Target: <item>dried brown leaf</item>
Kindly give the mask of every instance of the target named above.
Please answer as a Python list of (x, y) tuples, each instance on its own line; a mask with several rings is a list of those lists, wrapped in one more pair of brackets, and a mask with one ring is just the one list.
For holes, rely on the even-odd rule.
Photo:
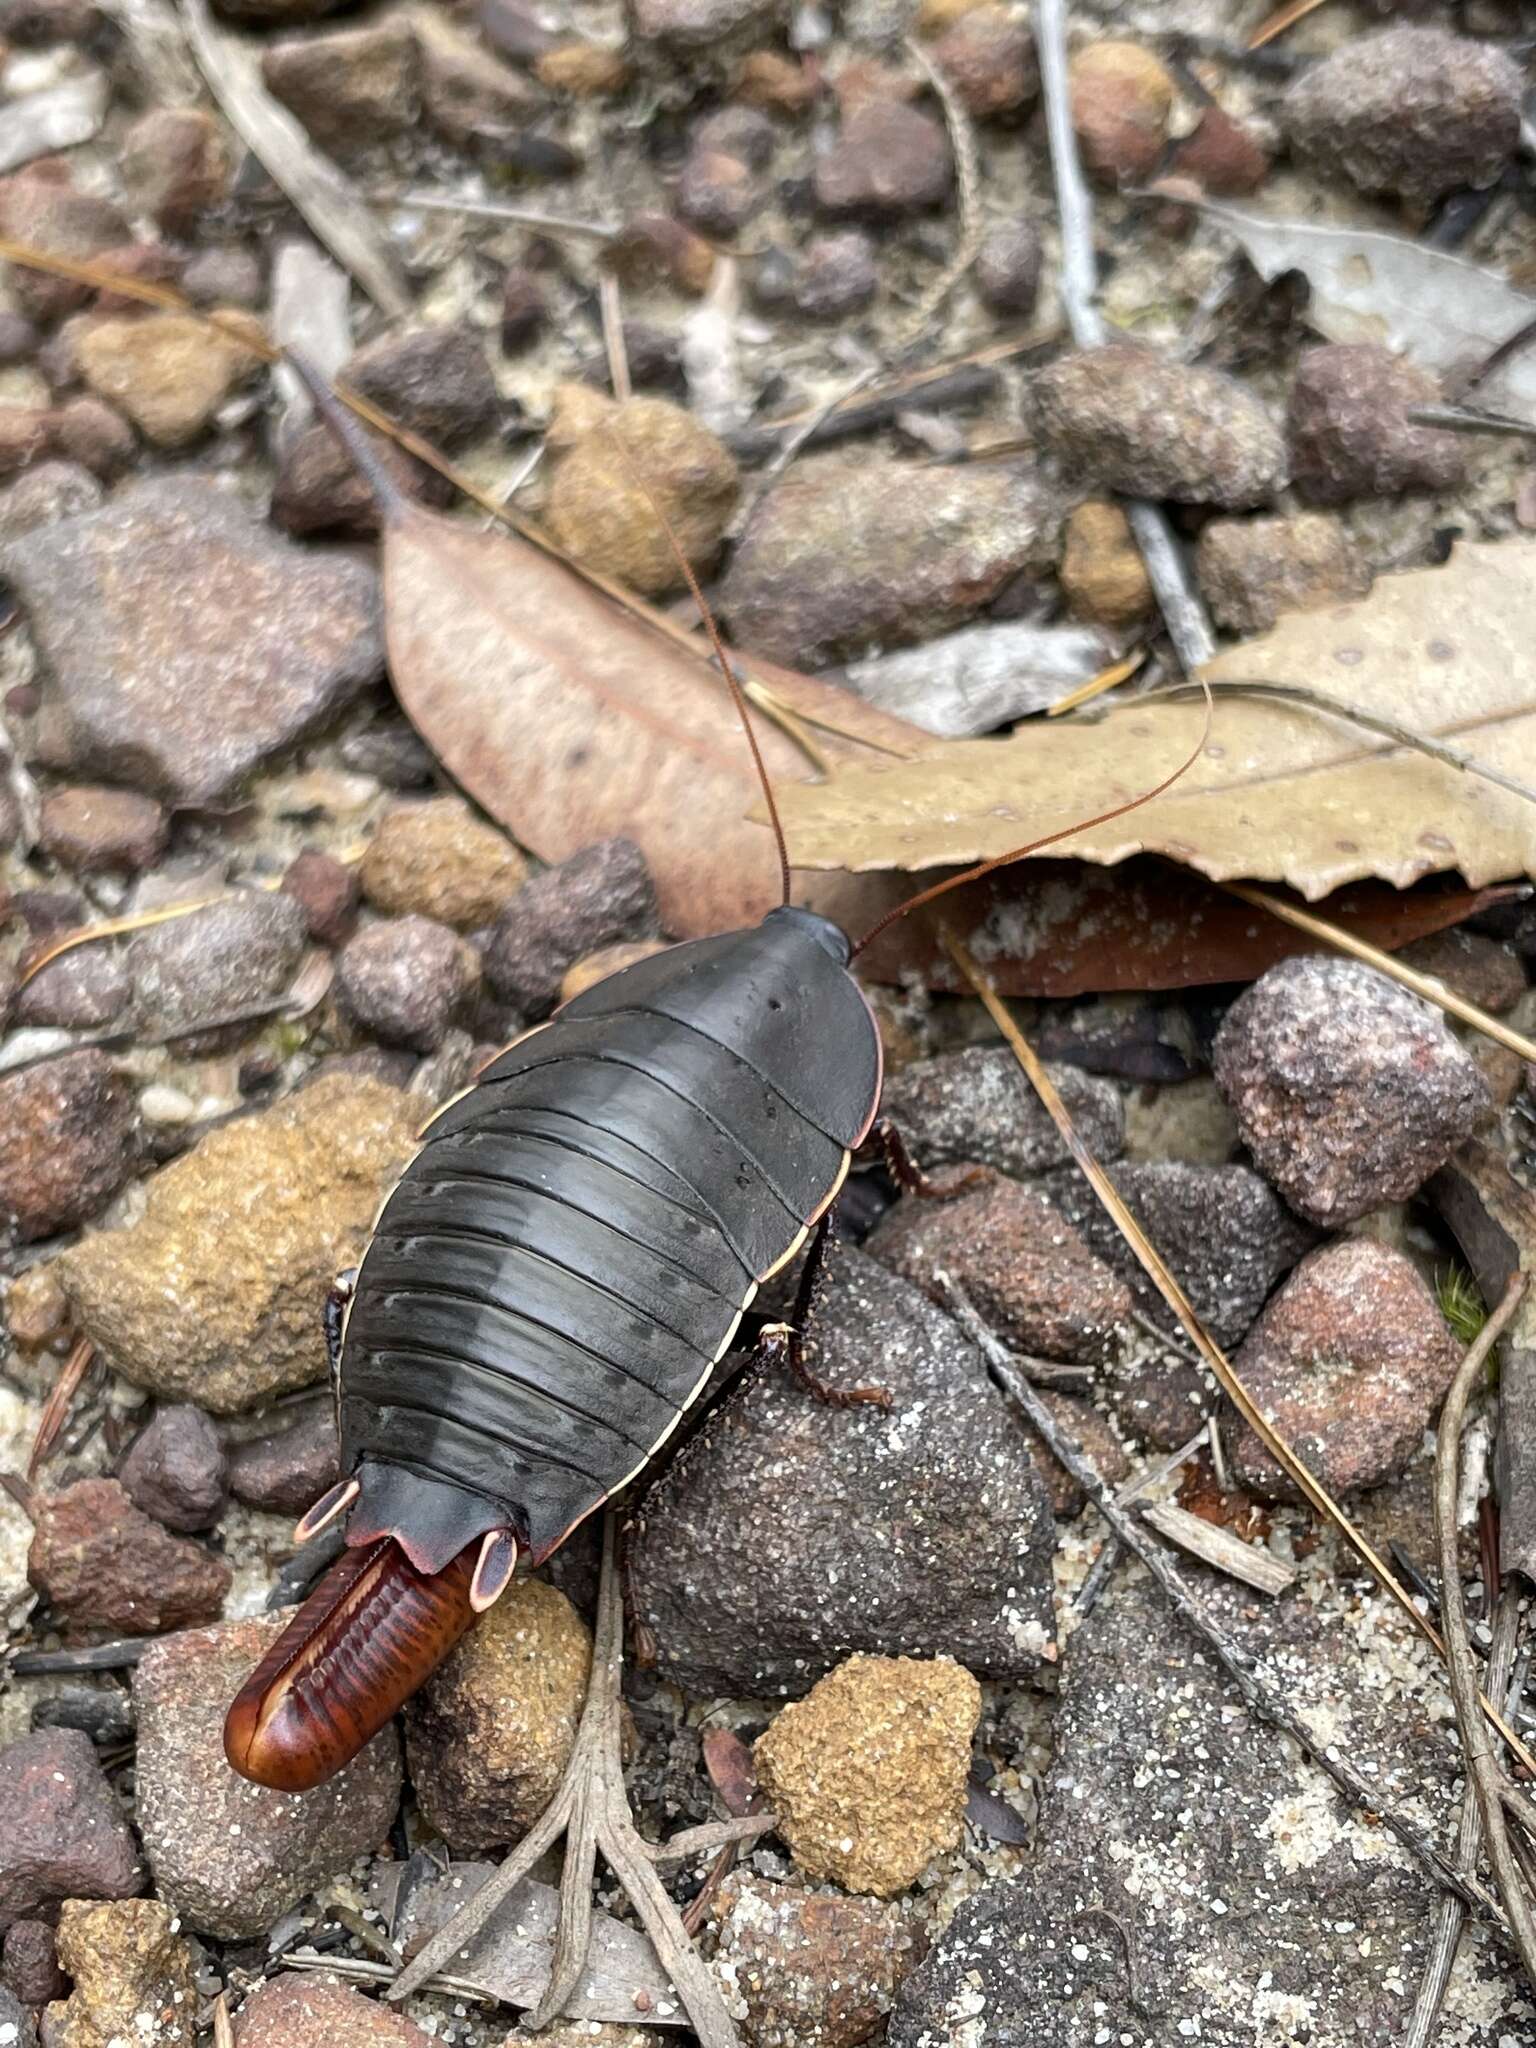
[[(656, 879), (663, 924), (682, 937), (705, 934), (756, 920), (772, 902), (775, 855), (769, 832), (746, 818), (757, 790), (750, 757), (726, 688), (705, 655), (677, 644), (542, 548), (506, 532), (482, 532), (399, 501), (389, 507), (384, 536), (385, 620), (391, 671), (397, 695), (419, 732), (454, 778), (520, 841), (543, 859), (557, 861), (599, 838), (622, 833), (641, 845)], [(752, 669), (793, 716), (812, 725), (833, 765), (876, 758), (875, 750), (932, 747), (932, 739), (832, 686), (753, 662)], [(771, 777), (781, 791), (806, 772), (805, 756), (777, 725), (759, 716), (758, 735)], [(850, 916), (846, 889), (833, 909)], [(830, 907), (825, 882), (817, 901)]]
[[(1475, 885), (1536, 871), (1536, 807), (1479, 777), (1302, 704), (1217, 697), (1214, 727), (1201, 759), (1178, 786), (1144, 809), (1074, 835), (1052, 851), (1110, 866), (1140, 852), (1160, 852), (1212, 878), (1284, 881), (1310, 902), (1370, 876), (1403, 888), (1429, 874), (1456, 870)], [(1447, 566), (1384, 577), (1361, 602), (1287, 617), (1265, 638), (1221, 654), (1207, 669), (1211, 683), (1271, 682), (1314, 686), (1375, 716), (1461, 747), (1481, 763), (1526, 782), (1536, 781), (1536, 691), (1528, 680), (1529, 648), (1536, 633), (1536, 543), (1465, 544)], [(786, 788), (781, 804), (795, 864), (804, 868), (913, 869), (969, 864), (1131, 797), (1190, 750), (1204, 714), (1199, 702), (1130, 701), (1095, 721), (1025, 726), (1005, 742), (950, 742), (918, 760), (842, 769), (829, 784)]]

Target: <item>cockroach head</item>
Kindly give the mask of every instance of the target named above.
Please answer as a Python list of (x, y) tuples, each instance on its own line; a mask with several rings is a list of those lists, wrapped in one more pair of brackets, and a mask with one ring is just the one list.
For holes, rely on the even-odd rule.
[(852, 944), (846, 933), (833, 921), (817, 913), (794, 905), (786, 904), (772, 910), (764, 922), (790, 923), (808, 936), (841, 966), (848, 966), (852, 953)]

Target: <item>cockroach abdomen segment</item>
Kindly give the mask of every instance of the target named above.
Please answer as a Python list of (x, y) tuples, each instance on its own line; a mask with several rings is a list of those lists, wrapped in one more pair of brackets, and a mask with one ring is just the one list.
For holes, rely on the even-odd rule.
[(362, 1749), (430, 1675), (476, 1618), (469, 1594), (481, 1544), (470, 1545), (435, 1575), (420, 1572), (394, 1540), (386, 1538), (364, 1549), (348, 1551), (325, 1575), (254, 1671), (229, 1709), (224, 1728), (225, 1755), (234, 1770), (254, 1782), (287, 1792), (311, 1789), (336, 1773)]

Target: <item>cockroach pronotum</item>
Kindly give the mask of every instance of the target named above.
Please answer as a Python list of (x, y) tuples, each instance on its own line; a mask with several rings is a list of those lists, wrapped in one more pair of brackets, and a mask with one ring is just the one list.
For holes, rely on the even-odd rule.
[[(856, 1153), (876, 1141), (905, 1183), (924, 1186), (895, 1133), (877, 1123), (882, 1067), (878, 1025), (850, 969), (853, 956), (895, 917), (1100, 819), (1083, 820), (937, 884), (890, 912), (857, 946), (828, 919), (792, 905), (786, 843), (737, 676), (704, 613), (759, 774), (778, 850), (783, 899), (755, 928), (679, 944), (607, 978), (512, 1045), (425, 1129), (421, 1149), (383, 1205), (359, 1267), (334, 1291), (326, 1317), (344, 1476), (298, 1524), (301, 1543), (345, 1514), (345, 1550), (246, 1682), (227, 1714), (224, 1747), (236, 1771), (266, 1786), (298, 1791), (326, 1781), (369, 1741), (507, 1587), (517, 1563), (542, 1564), (575, 1527), (644, 1470), (700, 1396), (762, 1285), (811, 1243), (793, 1322), (769, 1324), (760, 1346), (806, 1376), (800, 1336), (815, 1296), (832, 1209)], [(377, 488), (387, 489), (365, 444), (322, 385), (315, 396)], [(1190, 764), (1103, 817), (1115, 817), (1164, 790)], [(833, 1399), (881, 1399), (864, 1387)]]

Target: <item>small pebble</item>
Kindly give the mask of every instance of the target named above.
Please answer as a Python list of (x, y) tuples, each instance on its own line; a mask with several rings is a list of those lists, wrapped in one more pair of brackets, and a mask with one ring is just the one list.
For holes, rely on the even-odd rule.
[(61, 2027), (63, 2048), (110, 2048), (113, 2042), (144, 2044), (144, 2048), (194, 2048), (198, 2037), (198, 1999), (191, 1952), (169, 1907), (158, 1900), (137, 1899), (96, 1904), (71, 1899), (60, 1908), (58, 1957), (74, 1983), (67, 2005), (48, 2019)]
[[(295, 1972), (271, 1976), (260, 1982), (238, 2012), (237, 2048), (433, 2048), (433, 2039), (405, 2015), (379, 2001), (322, 1975)], [(600, 2037), (591, 2041), (590, 2048), (604, 2048)]]
[(414, 914), (465, 930), (492, 923), (527, 878), (527, 862), (504, 834), (478, 816), (460, 797), (446, 796), (420, 802), (392, 804), (381, 817), (359, 870), (362, 892), (376, 909), (394, 915)]
[(473, 948), (448, 926), (421, 916), (411, 915), (372, 923), (357, 933), (338, 954), (335, 989), (339, 1004), (356, 1025), (383, 1044), (428, 1052), (441, 1045), (454, 1019), (479, 985), (480, 962)]
[(209, 1025), (275, 1002), (287, 989), (298, 966), (308, 932), (303, 908), (282, 891), (244, 890), (183, 916), (149, 927), (130, 938), (126, 955), (135, 986), (135, 1015), (141, 1034), (159, 1040), (182, 1038)]
[(96, 320), (77, 339), (78, 360), (86, 383), (99, 396), (118, 408), (158, 448), (179, 449), (197, 440), (211, 425), (214, 414), (235, 389), (263, 369), (261, 356), (226, 328), (214, 330), (188, 313), (154, 310)]
[(596, 99), (616, 96), (625, 90), (632, 77), (631, 67), (623, 51), (577, 36), (539, 54), (534, 67), (539, 82), (553, 92), (579, 99)]
[(1321, 1226), (1337, 1227), (1389, 1202), (1408, 1199), (1474, 1129), (1491, 1106), (1483, 1076), (1437, 1010), (1373, 969), (1350, 960), (1309, 954), (1271, 967), (1229, 1010), (1213, 1045), (1214, 1074), (1258, 1166), (1295, 1210)]
[(762, 49), (748, 53), (736, 70), (735, 96), (744, 104), (786, 114), (802, 113), (816, 98), (816, 84), (801, 63), (777, 50)]
[[(137, 1818), (158, 1897), (192, 1929), (226, 1940), (266, 1939), (273, 1925), (311, 1892), (342, 1872), (386, 1837), (396, 1815), (401, 1785), (398, 1737), (388, 1726), (334, 1780), (314, 1791), (297, 1795), (265, 1789), (236, 1776), (223, 1755), (222, 1729), (229, 1701), (292, 1615), (280, 1614), (183, 1632), (149, 1648), (134, 1673), (133, 1690), (138, 1731), (136, 1763)], [(296, 2048), (294, 2036), (287, 2035), (282, 2048)]]
[(488, 53), (484, 46), (442, 17), (422, 17), (417, 22), (422, 101), (426, 124), (451, 145), (467, 149), (511, 142), (539, 108), (542, 97), (532, 82)]
[(0, 364), (7, 365), (27, 361), (38, 348), (41, 338), (38, 329), (22, 314), (7, 309), (0, 312)]
[[(741, 487), (736, 462), (720, 440), (685, 411), (661, 399), (645, 397), (614, 406), (562, 456), (549, 490), (547, 520), (556, 541), (588, 566), (612, 576), (647, 595), (659, 595), (684, 581), (673, 541), (696, 572), (712, 565)], [(658, 505), (672, 529), (670, 537), (657, 515)]]
[(51, 791), (42, 803), (38, 840), (44, 851), (75, 875), (117, 870), (139, 872), (156, 864), (166, 846), (169, 826), (165, 808), (156, 800), (133, 791), (93, 785), (74, 785)]
[(1298, 491), (1316, 503), (1333, 504), (1363, 497), (1395, 497), (1410, 491), (1452, 491), (1467, 479), (1471, 465), (1470, 444), (1465, 436), (1412, 424), (1407, 416), (1411, 408), (1441, 403), (1440, 383), (1431, 374), (1376, 343), (1325, 345), (1303, 353), (1292, 386), (1287, 416), (1291, 469)]
[(54, 415), (53, 436), (57, 449), (102, 482), (114, 481), (135, 463), (139, 443), (132, 427), (119, 411), (98, 397), (82, 396), (68, 400)]
[(307, 848), (295, 857), (282, 877), (281, 892), (298, 903), (304, 914), (309, 937), (323, 945), (339, 948), (353, 933), (361, 891), (357, 869), (317, 849)]
[(1059, 580), (1075, 616), (1121, 630), (1145, 620), (1154, 607), (1154, 597), (1143, 559), (1123, 509), (1111, 500), (1090, 500), (1075, 508), (1068, 520)]
[(969, 1672), (950, 1660), (853, 1656), (818, 1682), (805, 1699), (786, 1706), (752, 1749), (760, 1783), (797, 1866), (810, 1877), (833, 1881), (848, 1891), (889, 1897), (915, 1881), (934, 1857), (960, 1842), (972, 1737), (982, 1708), (980, 1688)]
[(921, 1956), (921, 1939), (905, 1906), (808, 1891), (738, 1871), (727, 1878), (712, 1903), (711, 1914), (718, 1931), (713, 1967), (729, 2000), (745, 2003), (742, 2025), (751, 2048), (852, 2048), (874, 2035), (889, 2012), (902, 1981)]
[(418, 120), (420, 103), (416, 40), (408, 21), (386, 19), (356, 27), (286, 38), (269, 44), (261, 57), (262, 77), (269, 91), (289, 110), (322, 150), (344, 164), (411, 130)]
[(504, 274), (501, 302), (500, 339), (504, 353), (515, 354), (529, 347), (543, 331), (549, 316), (549, 309), (543, 285), (536, 274), (521, 266), (510, 266)]
[(756, 36), (777, 26), (783, 12), (781, 0), (636, 0), (632, 16), (633, 33), (643, 42), (662, 42), (680, 51), (705, 51), (745, 36)]
[(133, 982), (123, 954), (104, 944), (75, 948), (38, 970), (16, 991), (11, 1017), (16, 1026), (90, 1031), (111, 1024), (124, 1015), (132, 999)]
[(0, 1836), (0, 1928), (53, 1913), (63, 1899), (130, 1898), (144, 1888), (144, 1874), (130, 1830), (87, 1736), (76, 1730), (44, 1730), (22, 1736), (0, 1751), (0, 1806), (7, 1822)]
[(536, 1579), (514, 1583), (478, 1625), (461, 1640), (405, 1710), (406, 1761), (423, 1814), (457, 1856), (473, 1857), (515, 1842), (535, 1824), (555, 1794), (571, 1752), (588, 1685), (592, 1647), (590, 1631), (562, 1592)]
[(1196, 182), (1204, 192), (1219, 197), (1245, 197), (1260, 189), (1269, 177), (1271, 167), (1268, 152), (1250, 128), (1214, 104), (1207, 107), (1193, 131), (1176, 144), (1167, 170), (1170, 175)]
[(834, 216), (894, 220), (944, 204), (952, 186), (952, 163), (943, 125), (921, 109), (888, 100), (870, 100), (847, 116), (832, 146), (817, 160), (814, 176), (815, 199), (823, 211)]
[(124, 1457), (117, 1473), (124, 1489), (139, 1508), (174, 1532), (194, 1532), (211, 1527), (221, 1512), (225, 1499), (227, 1467), (222, 1441), (210, 1418), (200, 1409), (185, 1403), (160, 1407)]
[(315, 1403), (292, 1427), (233, 1446), (228, 1455), (228, 1483), (231, 1494), (245, 1505), (268, 1513), (301, 1516), (339, 1476), (339, 1451), (334, 1415), (329, 1403)]
[(493, 428), (502, 408), (480, 333), (464, 325), (441, 325), (387, 336), (357, 351), (342, 368), (341, 378), (398, 423), (444, 448), (455, 449)]
[(814, 670), (865, 651), (924, 639), (971, 616), (1021, 574), (1044, 570), (1056, 562), (1060, 512), (1034, 467), (997, 465), (931, 466), (842, 454), (800, 459), (760, 507), (720, 586), (721, 608), (740, 644), (786, 665)]
[[(1021, 1179), (1067, 1163), (1070, 1154), (1007, 1047), (978, 1047), (944, 1054), (905, 1066), (887, 1081), (881, 1109), (897, 1126), (917, 1163), (927, 1169), (975, 1161)], [(1049, 1071), (1087, 1148), (1101, 1161), (1118, 1157), (1124, 1143), (1124, 1115), (1120, 1095), (1113, 1083), (1069, 1066), (1050, 1066)]]
[[(1333, 1494), (1345, 1494), (1395, 1478), (1419, 1448), (1458, 1365), (1459, 1349), (1416, 1265), (1404, 1254), (1367, 1238), (1352, 1238), (1321, 1247), (1301, 1263), (1276, 1295), (1232, 1363), (1263, 1412)], [(1227, 1438), (1236, 1477), (1246, 1491), (1264, 1500), (1299, 1499), (1298, 1491), (1248, 1425), (1236, 1421)]]
[(1203, 529), (1194, 559), (1200, 590), (1217, 623), (1236, 633), (1247, 635), (1269, 631), (1281, 614), (1336, 604), (1365, 596), (1371, 587), (1371, 570), (1340, 521), (1328, 514), (1311, 513), (1282, 518), (1214, 519)]
[(172, 234), (185, 235), (204, 213), (222, 204), (229, 192), (232, 165), (222, 126), (213, 115), (196, 108), (160, 106), (141, 116), (123, 137), (121, 163), (123, 181), (134, 206)]
[(1139, 182), (1151, 176), (1162, 158), (1175, 96), (1174, 80), (1156, 56), (1137, 42), (1096, 39), (1079, 50), (1068, 67), (1073, 123), (1086, 168), (1107, 185)]
[(683, 293), (696, 297), (707, 290), (715, 269), (716, 253), (710, 242), (667, 213), (647, 209), (629, 216), (615, 240), (608, 245), (607, 263), (622, 282), (640, 291), (664, 280)]
[(215, 1415), (232, 1414), (284, 1390), (322, 1380), (327, 1370), (320, 1311), (335, 1273), (356, 1262), (382, 1197), (417, 1150), (419, 1117), (401, 1090), (346, 1072), (325, 1074), (294, 1095), (210, 1131), (191, 1152), (154, 1174), (138, 1219), (119, 1230), (94, 1232), (55, 1261), (78, 1331), (91, 1337), (118, 1372), (163, 1400), (191, 1401)]
[(1156, 351), (1127, 343), (1111, 343), (1062, 357), (1034, 377), (1031, 394), (1038, 431), (1069, 473), (1130, 495), (1233, 508), (1265, 503), (1277, 493), (1287, 476), (1285, 439), (1264, 405), (1234, 378), (1218, 371), (1181, 363)]
[(0, 1976), (11, 1993), (24, 2005), (38, 2007), (64, 1996), (68, 1988), (67, 1981), (58, 1966), (55, 1929), (42, 1919), (15, 1919), (5, 1931)]
[(23, 472), (52, 451), (54, 438), (54, 414), (45, 408), (32, 406), (2, 406), (0, 410), (0, 478)]
[(264, 303), (266, 286), (260, 258), (249, 249), (227, 244), (198, 250), (189, 258), (181, 279), (183, 291), (194, 304), (205, 307), (223, 304), (235, 307), (256, 308)]
[(1088, 1247), (1071, 1225), (1046, 1199), (991, 1169), (982, 1169), (981, 1184), (941, 1200), (908, 1196), (890, 1209), (864, 1244), (867, 1253), (922, 1288), (943, 1308), (946, 1298), (933, 1275), (946, 1270), (962, 1286), (987, 1323), (1021, 1352), (1055, 1359), (1093, 1361), (1103, 1356), (1112, 1332), (1131, 1309), (1131, 1295), (1124, 1283)]
[(102, 487), (80, 463), (35, 463), (24, 477), (18, 477), (0, 493), (0, 541), (17, 541), (36, 526), (53, 526), (56, 520), (75, 517), (77, 512), (92, 512), (102, 501)]
[(100, 1213), (132, 1173), (138, 1159), (138, 1131), (132, 1088), (102, 1051), (82, 1050), (42, 1061), (0, 1079), (0, 1238), (22, 1243), (73, 1228)]
[(206, 1623), (219, 1615), (233, 1579), (229, 1566), (205, 1547), (171, 1534), (139, 1509), (117, 1479), (85, 1479), (38, 1499), (27, 1575), (69, 1627), (79, 1630), (100, 1630), (110, 1635), (152, 1634)]
[(555, 1005), (567, 970), (578, 960), (604, 946), (652, 935), (657, 915), (654, 888), (644, 857), (633, 843), (622, 838), (597, 842), (527, 882), (508, 904), (492, 929), (484, 953), (485, 974), (496, 994), (526, 1016), (543, 1016)]
[(1281, 122), (1293, 149), (1326, 175), (1345, 177), (1365, 193), (1385, 193), (1422, 207), (1457, 188), (1492, 184), (1515, 151), (1519, 137), (1523, 82), (1519, 65), (1490, 42), (1458, 36), (1438, 26), (1402, 25), (1350, 37), (1329, 57), (1301, 72), (1281, 100)]
[(976, 287), (985, 304), (996, 313), (1024, 316), (1033, 311), (1038, 294), (1043, 258), (1039, 233), (1026, 221), (999, 222), (987, 230), (978, 249), (974, 272)]
[(869, 237), (858, 229), (848, 229), (813, 238), (802, 252), (792, 274), (789, 289), (793, 305), (808, 318), (820, 320), (843, 320), (870, 304), (878, 293), (879, 279), (875, 248)]
[(743, 159), (719, 149), (694, 146), (685, 161), (678, 182), (676, 204), (683, 219), (704, 234), (727, 239), (747, 224), (768, 195), (763, 180)]
[(979, 121), (1017, 114), (1035, 101), (1039, 91), (1039, 73), (1033, 36), (1027, 20), (998, 5), (984, 4), (968, 9), (933, 45), (932, 60), (949, 81), (967, 111)]
[[(63, 257), (87, 261), (131, 239), (126, 220), (110, 199), (77, 187), (66, 159), (52, 156), (0, 179), (0, 235)], [(11, 265), (5, 274), (17, 312), (45, 324), (85, 303), (91, 288), (73, 280)]]
[(376, 719), (360, 731), (348, 734), (337, 744), (340, 762), (355, 773), (368, 776), (394, 791), (418, 791), (431, 785), (437, 772), (435, 758), (409, 723), (402, 718), (386, 716)]
[[(298, 539), (318, 535), (352, 539), (373, 537), (380, 530), (381, 512), (370, 481), (362, 475), (326, 425), (316, 422), (296, 436), (281, 452), (272, 494), (271, 520)], [(379, 434), (368, 433), (367, 440), (386, 475), (405, 497), (434, 508), (448, 504), (453, 488), (434, 471)]]

